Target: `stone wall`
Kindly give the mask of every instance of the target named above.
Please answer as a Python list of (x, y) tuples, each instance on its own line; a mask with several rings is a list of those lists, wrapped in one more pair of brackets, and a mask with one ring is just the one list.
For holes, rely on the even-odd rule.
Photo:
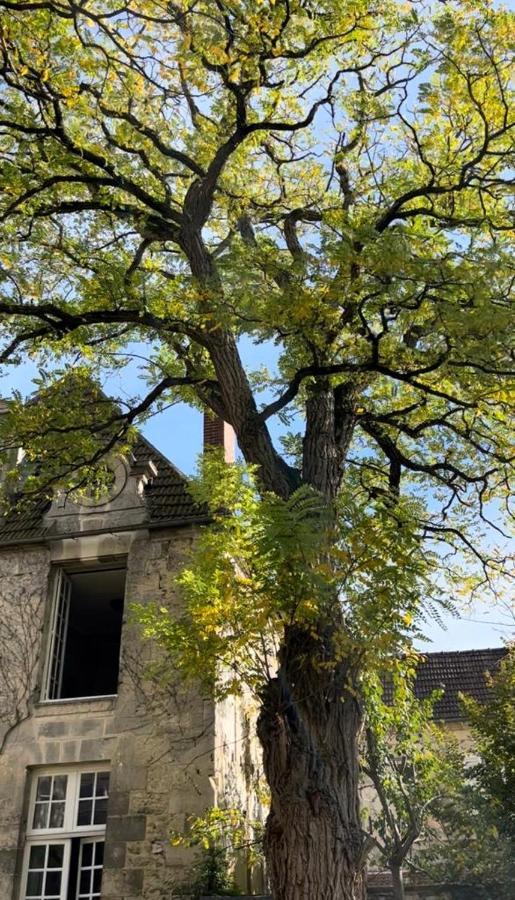
[[(264, 779), (259, 745), (255, 733), (255, 725), (257, 710), (255, 701), (248, 695), (241, 698), (230, 697), (216, 704), (215, 715), (214, 767), (215, 771), (216, 806), (237, 808), (244, 813), (249, 823), (256, 821), (262, 822), (266, 818), (267, 811), (261, 799), (263, 793)], [(250, 892), (258, 892), (264, 889), (264, 872), (261, 864), (248, 866), (247, 855), (244, 850), (239, 855), (234, 875), (239, 887)]]
[[(156, 685), (145, 681), (145, 666), (156, 655), (155, 646), (140, 643), (137, 626), (126, 624), (123, 637), (122, 655), (123, 665), (112, 728), (119, 737), (117, 749), (112, 758), (112, 791), (106, 837), (106, 855), (103, 888), (103, 900), (135, 899), (152, 900), (164, 897), (184, 875), (184, 864), (190, 861), (191, 853), (169, 846), (170, 830), (184, 830), (188, 814), (199, 814), (214, 803), (213, 780), (213, 734), (214, 710), (212, 701), (173, 681), (167, 689), (157, 690)], [(177, 612), (179, 608), (175, 580), (179, 568), (194, 539), (194, 531), (140, 535), (132, 544), (128, 559), (126, 604), (156, 602)]]
[[(0, 898), (10, 898), (17, 861), (21, 819), (26, 787), (26, 766), (33, 763), (34, 758), (40, 760), (41, 747), (35, 745), (35, 730), (27, 728), (27, 717), (30, 713), (32, 692), (35, 686), (39, 666), (41, 634), (48, 588), (49, 556), (45, 548), (0, 552), (0, 745), (2, 749), (0, 756)], [(20, 745), (18, 738), (23, 734), (25, 738)]]
[[(154, 532), (138, 531), (100, 537), (63, 538), (44, 548), (0, 551), (0, 622), (8, 622), (12, 633), (18, 635), (19, 648), (11, 657), (3, 678), (0, 664), (0, 723), (4, 740), (0, 761), (0, 897), (5, 900), (17, 899), (26, 814), (28, 775), (33, 767), (107, 762), (112, 772), (106, 839), (106, 856), (102, 894), (103, 900), (156, 900), (169, 897), (191, 859), (191, 852), (169, 846), (170, 830), (184, 830), (188, 815), (199, 814), (227, 794), (229, 782), (241, 798), (246, 790), (244, 734), (238, 734), (239, 751), (228, 761), (214, 748), (227, 745), (236, 723), (243, 720), (236, 707), (216, 711), (213, 701), (174, 681), (159, 690), (145, 679), (145, 666), (157, 651), (148, 643), (142, 644), (136, 626), (127, 621), (127, 608), (133, 602), (157, 602), (177, 610), (179, 602), (175, 586), (177, 572), (196, 535), (191, 529)], [(51, 565), (77, 561), (127, 557), (126, 610), (122, 639), (122, 667), (117, 698), (108, 699), (39, 702)], [(27, 660), (27, 672), (22, 672), (21, 660)]]

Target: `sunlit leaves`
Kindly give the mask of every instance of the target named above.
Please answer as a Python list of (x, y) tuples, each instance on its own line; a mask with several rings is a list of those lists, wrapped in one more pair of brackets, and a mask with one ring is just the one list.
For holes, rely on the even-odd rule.
[(100, 494), (110, 485), (111, 471), (105, 465), (105, 457), (110, 448), (127, 448), (132, 436), (125, 424), (116, 405), (104, 395), (92, 379), (91, 372), (85, 365), (66, 371), (55, 371), (50, 378), (43, 372), (37, 382), (39, 399), (27, 404), (18, 394), (12, 398), (6, 411), (0, 418), (0, 448), (4, 454), (22, 447), (24, 452), (22, 464), (11, 471), (7, 482), (2, 488), (19, 493), (21, 503), (43, 495), (50, 498), (61, 488), (77, 492), (83, 489), (94, 494)]
[(414, 528), (416, 508), (406, 503), (394, 509), (380, 501), (367, 507), (358, 491), (342, 497), (336, 510), (328, 508), (322, 497), (305, 485), (285, 501), (272, 495), (259, 496), (253, 472), (236, 465), (228, 467), (211, 451), (203, 463), (202, 477), (194, 485), (195, 500), (209, 505), (215, 524), (202, 532), (191, 561), (179, 578), (185, 605), (184, 615), (177, 617), (165, 609), (138, 607), (138, 618), (147, 637), (153, 637), (166, 648), (175, 670), (188, 677), (200, 678), (220, 695), (240, 691), (246, 686), (258, 693), (274, 669), (276, 652), (285, 628), (294, 624), (311, 631), (316, 641), (319, 621), (334, 622), (338, 627), (332, 655), (325, 664), (332, 667), (341, 657), (359, 655), (364, 666), (375, 672), (390, 667), (397, 653), (404, 651), (422, 600), (429, 593), (438, 597), (436, 556), (422, 550)]

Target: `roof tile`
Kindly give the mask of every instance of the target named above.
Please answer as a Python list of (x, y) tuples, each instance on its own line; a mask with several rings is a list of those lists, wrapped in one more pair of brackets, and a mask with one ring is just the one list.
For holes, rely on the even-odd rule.
[(505, 648), (490, 648), (461, 651), (445, 651), (425, 654), (418, 666), (415, 685), (415, 694), (420, 699), (426, 699), (436, 689), (443, 689), (444, 693), (435, 705), (433, 717), (437, 720), (461, 720), (463, 716), (459, 700), (459, 693), (467, 694), (483, 705), (487, 703), (489, 691), (485, 673), (494, 674), (501, 660), (506, 653)]

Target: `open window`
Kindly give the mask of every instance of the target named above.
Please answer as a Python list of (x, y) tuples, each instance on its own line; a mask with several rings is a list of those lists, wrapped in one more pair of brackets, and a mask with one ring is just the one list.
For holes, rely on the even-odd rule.
[(44, 700), (106, 696), (116, 694), (118, 684), (119, 662), (125, 583), (125, 567), (94, 570), (81, 568), (76, 571), (57, 570), (55, 574), (47, 658), (44, 676), (42, 696)]

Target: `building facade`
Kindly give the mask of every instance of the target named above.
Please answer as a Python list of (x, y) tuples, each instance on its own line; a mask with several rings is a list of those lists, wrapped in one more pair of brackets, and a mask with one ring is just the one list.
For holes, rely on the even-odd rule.
[(140, 638), (138, 626), (130, 622), (130, 604), (152, 602), (178, 611), (176, 578), (207, 515), (193, 504), (184, 476), (141, 437), (130, 460), (114, 459), (110, 489), (104, 496), (76, 502), (69, 496), (4, 520), (0, 535), (0, 893), (2, 900), (127, 900), (159, 900), (172, 896), (190, 858), (189, 851), (170, 847), (169, 832), (184, 829), (188, 815), (200, 814), (213, 805), (237, 805), (254, 818), (261, 813), (252, 788), (258, 775), (256, 757), (250, 743), (252, 709), (230, 700), (220, 704), (173, 679), (159, 687), (145, 675), (155, 649)]

